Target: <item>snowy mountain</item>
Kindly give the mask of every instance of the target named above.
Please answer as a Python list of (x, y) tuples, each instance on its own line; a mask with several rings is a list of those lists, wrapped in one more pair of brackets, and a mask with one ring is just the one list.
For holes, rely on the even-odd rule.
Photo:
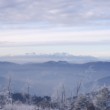
[(92, 62), (100, 60), (100, 59), (95, 57), (89, 56), (77, 56), (64, 53), (47, 54), (43, 54), (29, 53), (24, 54), (26, 55), (11, 56), (6, 56), (0, 57), (0, 61), (6, 61), (11, 62), (20, 63), (35, 62), (33, 63), (40, 62), (54, 61), (58, 61), (60, 60), (69, 62), (74, 63), (83, 63)]

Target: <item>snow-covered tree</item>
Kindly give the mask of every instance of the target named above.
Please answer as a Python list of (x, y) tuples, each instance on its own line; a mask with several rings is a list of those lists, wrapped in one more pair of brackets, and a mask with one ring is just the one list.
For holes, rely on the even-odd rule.
[(99, 91), (96, 96), (94, 100), (94, 103), (97, 108), (97, 109), (102, 110), (110, 110), (110, 92), (108, 88), (106, 87), (105, 87)]

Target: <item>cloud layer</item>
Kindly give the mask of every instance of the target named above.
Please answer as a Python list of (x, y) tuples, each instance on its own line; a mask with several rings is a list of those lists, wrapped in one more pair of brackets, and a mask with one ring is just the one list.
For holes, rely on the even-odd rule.
[(0, 3), (0, 22), (9, 23), (36, 22), (46, 23), (60, 25), (73, 25), (92, 24), (98, 24), (98, 26), (101, 23), (106, 26), (109, 21), (110, 17), (110, 12), (109, 14), (110, 8), (110, 0), (1, 0)]
[(0, 41), (13, 42), (35, 42), (35, 41), (39, 43), (39, 42), (43, 43), (41, 42), (53, 42), (51, 41), (57, 42), (59, 41), (64, 42), (95, 42), (99, 41), (97, 42), (104, 41), (110, 41), (110, 31), (108, 30), (91, 31), (82, 31), (78, 32), (66, 31), (65, 32), (61, 31), (39, 30), (34, 29), (28, 30), (22, 30), (18, 29), (20, 30), (5, 30), (0, 31), (0, 39), (1, 37)]

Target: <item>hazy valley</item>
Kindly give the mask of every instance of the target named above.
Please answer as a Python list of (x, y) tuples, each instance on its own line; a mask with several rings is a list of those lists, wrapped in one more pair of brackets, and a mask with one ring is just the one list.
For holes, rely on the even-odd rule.
[(25, 91), (26, 93), (26, 89), (27, 85), (29, 85), (31, 89), (30, 89), (32, 94), (33, 93), (39, 95), (51, 95), (56, 91), (61, 88), (62, 85), (64, 85), (67, 90), (68, 93), (74, 92), (75, 88), (76, 88), (78, 83), (81, 82), (82, 84), (82, 88), (81, 86), (82, 92), (87, 92), (92, 90), (98, 87), (99, 86), (109, 85), (110, 84), (109, 79), (110, 81), (110, 74), (109, 76), (110, 68), (110, 62), (92, 62), (81, 64), (77, 64), (69, 63), (65, 61), (57, 61), (59, 62), (52, 61), (48, 61), (50, 62), (38, 63), (30, 63), (20, 64), (8, 62), (0, 62), (0, 79), (1, 87), (6, 86), (8, 83), (8, 78), (11, 77), (12, 83), (11, 81), (12, 91)]

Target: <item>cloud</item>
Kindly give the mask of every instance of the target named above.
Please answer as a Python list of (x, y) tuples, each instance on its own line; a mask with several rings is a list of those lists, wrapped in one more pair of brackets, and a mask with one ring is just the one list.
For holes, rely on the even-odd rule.
[(108, 0), (104, 1), (104, 0), (66, 0), (9, 0), (1, 0), (0, 3), (0, 20), (1, 22), (10, 23), (35, 22), (41, 22), (48, 23), (54, 25), (73, 25), (71, 26), (78, 25), (93, 24), (97, 24), (97, 21), (101, 23), (104, 19), (107, 23), (110, 18), (110, 12), (109, 14), (110, 8), (110, 1)]
[(110, 31), (108, 30), (91, 31), (82, 31), (78, 32), (66, 31), (61, 31), (39, 30), (33, 30), (35, 29), (27, 30), (21, 30), (17, 29), (19, 30), (5, 30), (0, 32), (0, 47), (15, 47), (32, 46), (50, 46), (50, 45), (57, 46), (55, 45), (61, 46), (66, 45), (109, 45), (110, 43)]
[(34, 29), (28, 30), (21, 30), (17, 29), (15, 30), (5, 30), (0, 31), (0, 39), (1, 37), (0, 41), (3, 42), (10, 42), (23, 43), (27, 43), (31, 42), (33, 43), (35, 42), (39, 44), (39, 43), (42, 44), (47, 44), (52, 43), (50, 44), (57, 43), (75, 43), (80, 42), (78, 43), (83, 43), (88, 42), (86, 43), (95, 42), (93, 43), (101, 42), (110, 41), (110, 32), (109, 30), (89, 31), (79, 31), (81, 32), (66, 31), (44, 30), (38, 30)]

